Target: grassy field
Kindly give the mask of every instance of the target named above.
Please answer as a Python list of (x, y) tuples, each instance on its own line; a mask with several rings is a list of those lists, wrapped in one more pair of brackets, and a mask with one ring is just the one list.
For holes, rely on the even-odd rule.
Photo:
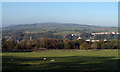
[[(65, 71), (69, 70), (69, 72), (80, 71), (84, 72), (88, 71), (101, 70), (108, 70), (112, 71), (114, 70), (118, 70), (118, 59), (119, 61), (118, 54), (118, 50), (46, 50), (48, 51), (32, 52), (4, 52), (2, 53), (3, 63), (3, 71), (8, 70), (27, 70), (28, 72), (38, 70), (45, 71), (49, 72), (49, 71), (53, 72), (54, 71), (58, 72), (59, 71)], [(45, 59), (46, 57), (46, 61)]]
[(79, 32), (75, 31), (60, 31), (62, 32), (57, 32), (53, 34), (56, 35), (62, 35), (62, 36), (70, 34), (79, 34)]

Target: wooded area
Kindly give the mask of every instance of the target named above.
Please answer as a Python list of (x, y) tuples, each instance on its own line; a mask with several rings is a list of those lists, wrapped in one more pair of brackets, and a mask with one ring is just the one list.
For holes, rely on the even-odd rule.
[(100, 42), (87, 42), (81, 39), (82, 40), (71, 40), (67, 39), (63, 40), (59, 39), (47, 38), (43, 38), (38, 40), (32, 40), (34, 39), (30, 40), (25, 40), (18, 42), (16, 42), (12, 40), (8, 40), (2, 43), (2, 50), (6, 50), (19, 51), (27, 51), (31, 50), (32, 51), (37, 50), (52, 49), (86, 49), (84, 50), (93, 49), (115, 49), (120, 48), (120, 42), (117, 40), (106, 41), (106, 42), (101, 40)]

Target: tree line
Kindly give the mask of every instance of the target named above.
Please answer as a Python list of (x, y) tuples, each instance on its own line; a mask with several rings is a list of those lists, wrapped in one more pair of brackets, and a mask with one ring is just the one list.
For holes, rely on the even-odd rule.
[(19, 42), (17, 41), (11, 40), (7, 40), (2, 43), (2, 50), (5, 51), (5, 50), (10, 51), (27, 51), (31, 50), (32, 51), (37, 50), (52, 49), (82, 49), (86, 50), (91, 49), (115, 49), (120, 48), (120, 42), (117, 40), (106, 41), (106, 42), (101, 40), (100, 42), (87, 42), (84, 40), (73, 40), (67, 39), (67, 38), (63, 40), (61, 39), (46, 38), (42, 38), (38, 40), (33, 39), (31, 40), (23, 40)]

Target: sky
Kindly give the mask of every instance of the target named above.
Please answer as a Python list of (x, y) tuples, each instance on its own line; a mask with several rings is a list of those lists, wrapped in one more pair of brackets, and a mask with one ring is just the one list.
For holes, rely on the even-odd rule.
[(118, 26), (118, 3), (116, 2), (3, 2), (2, 5), (2, 24), (3, 28), (5, 26), (21, 24), (30, 24), (37, 23), (50, 22), (67, 23), (88, 24), (87, 25), (105, 26)]

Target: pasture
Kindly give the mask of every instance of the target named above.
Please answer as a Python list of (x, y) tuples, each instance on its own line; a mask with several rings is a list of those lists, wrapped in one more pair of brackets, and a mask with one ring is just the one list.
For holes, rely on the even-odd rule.
[(114, 71), (118, 70), (118, 59), (119, 61), (118, 54), (118, 50), (45, 50), (47, 51), (33, 52), (3, 52), (2, 55), (3, 60), (2, 67), (3, 71), (8, 70), (25, 70), (29, 72), (31, 71), (35, 72), (40, 70), (41, 71), (45, 71), (47, 72), (52, 71), (50, 72), (57, 71), (55, 72), (62, 71), (67, 71), (71, 72), (76, 71), (84, 71), (84, 72), (88, 71), (105, 70)]

